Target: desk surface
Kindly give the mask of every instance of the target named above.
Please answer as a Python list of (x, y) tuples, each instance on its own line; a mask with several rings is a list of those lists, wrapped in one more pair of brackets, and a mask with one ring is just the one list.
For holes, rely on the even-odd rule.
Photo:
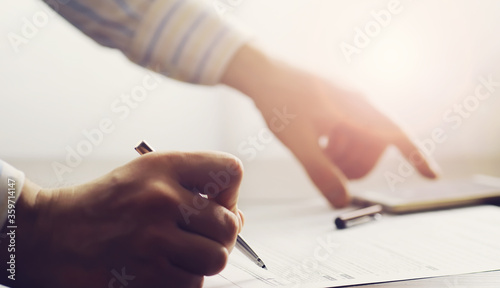
[[(251, 225), (252, 217), (251, 212), (253, 207), (260, 205), (265, 202), (267, 205), (271, 205), (288, 201), (288, 197), (297, 198), (319, 194), (304, 174), (301, 167), (293, 164), (280, 162), (269, 162), (267, 163), (251, 163), (245, 167), (245, 178), (242, 186), (240, 207), (243, 211), (248, 210), (247, 225)], [(500, 270), (487, 272), (431, 278), (393, 282), (378, 284), (362, 285), (357, 287), (422, 287), (467, 288), (472, 287), (483, 288), (496, 288), (500, 287)], [(460, 177), (470, 175), (476, 172), (483, 173), (495, 176), (500, 176), (500, 166), (498, 161), (493, 161), (488, 163), (479, 165), (475, 168), (468, 165), (448, 165), (453, 168), (445, 170), (450, 172), (447, 178)], [(382, 174), (384, 170), (380, 168), (369, 176), (367, 180), (356, 183), (352, 186), (358, 188), (378, 186), (387, 184), (383, 180)], [(416, 176), (408, 181), (418, 181), (420, 177)]]
[(399, 287), (410, 288), (422, 287), (429, 288), (496, 288), (500, 287), (500, 271), (492, 271), (488, 272), (469, 274), (423, 279), (402, 281), (387, 283), (367, 285), (363, 285), (364, 288), (378, 288), (382, 287), (395, 288), (401, 288)]

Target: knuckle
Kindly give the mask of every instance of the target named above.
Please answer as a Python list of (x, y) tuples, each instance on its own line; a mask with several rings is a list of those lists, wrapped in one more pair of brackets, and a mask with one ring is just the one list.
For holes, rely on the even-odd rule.
[(184, 153), (178, 152), (157, 152), (153, 153), (150, 153), (146, 155), (142, 156), (149, 156), (153, 159), (150, 160), (153, 161), (155, 165), (160, 165), (162, 170), (168, 169), (172, 169), (172, 167), (177, 167), (180, 162), (181, 164), (184, 160), (185, 162), (185, 157)]
[(144, 190), (143, 190), (148, 197), (153, 201), (160, 201), (163, 203), (170, 200), (170, 199), (165, 192), (166, 192), (166, 185), (160, 181), (156, 181), (152, 180), (154, 181), (148, 181), (144, 186)]
[(135, 245), (137, 252), (143, 255), (149, 255), (157, 253), (157, 247), (160, 245), (173, 245), (172, 241), (168, 238), (164, 237), (159, 228), (153, 225), (149, 225), (145, 228), (143, 228), (140, 234), (135, 241)]
[(145, 186), (145, 189), (149, 192), (154, 195), (160, 195), (164, 194), (165, 188), (166, 188), (164, 183), (162, 181), (156, 180), (152, 180), (154, 181), (148, 181)]
[(152, 152), (145, 154), (140, 157), (135, 161), (138, 161), (140, 163), (140, 167), (138, 168), (145, 169), (149, 169), (152, 167), (150, 166), (155, 166), (157, 165), (159, 161), (163, 156), (161, 153), (155, 152)]
[(181, 200), (175, 195), (167, 184), (160, 180), (149, 180), (144, 186), (142, 191), (143, 195), (140, 200), (147, 208), (162, 207), (161, 211), (164, 213), (168, 211), (176, 211), (172, 209), (179, 205)]
[(219, 273), (219, 272), (223, 270), (227, 263), (229, 256), (228, 250), (225, 247), (221, 246), (217, 249), (214, 249), (212, 253), (208, 259), (208, 265), (207, 265), (205, 274), (208, 276), (214, 275)]

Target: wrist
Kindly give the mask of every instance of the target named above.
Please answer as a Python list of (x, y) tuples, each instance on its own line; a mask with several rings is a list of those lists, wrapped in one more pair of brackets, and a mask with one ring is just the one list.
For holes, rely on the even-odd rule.
[(263, 92), (269, 89), (277, 81), (273, 81), (273, 78), (281, 74), (275, 72), (279, 66), (276, 60), (273, 59), (257, 48), (248, 44), (242, 46), (234, 56), (223, 75), (221, 81), (222, 83), (240, 91), (250, 97), (256, 102), (260, 102), (259, 98), (263, 98)]
[(314, 89), (322, 89), (318, 82), (318, 78), (307, 72), (289, 65), (286, 63), (269, 56), (257, 48), (248, 44), (245, 45), (237, 52), (228, 66), (222, 78), (222, 83), (238, 90), (250, 97), (263, 115), (265, 119), (270, 119), (275, 116), (273, 109), (282, 109), (289, 106), (301, 106), (295, 102), (301, 101), (292, 95), (308, 95), (312, 93)]
[(2, 231), (7, 231), (7, 226), (14, 226), (18, 226), (25, 223), (27, 218), (32, 218), (35, 210), (36, 198), (41, 188), (36, 184), (25, 178), (22, 188), (19, 192), (20, 196), (15, 203), (12, 209), (12, 213), (8, 213), (14, 217), (12, 218), (8, 218), (14, 221), (9, 225), (8, 220), (2, 228)]
[[(36, 203), (37, 201), (37, 197), (41, 190), (40, 186), (32, 182), (28, 179), (26, 179), (22, 188), (22, 192), (16, 204), (16, 222), (18, 229), (22, 232), (32, 232), (35, 228), (35, 223), (38, 217), (37, 207)], [(19, 239), (19, 241), (29, 240), (27, 239)]]
[(17, 208), (23, 210), (23, 212), (33, 210), (35, 206), (37, 197), (40, 191), (41, 191), (41, 187), (28, 179), (26, 179), (24, 184), (22, 188), (22, 192), (17, 202)]

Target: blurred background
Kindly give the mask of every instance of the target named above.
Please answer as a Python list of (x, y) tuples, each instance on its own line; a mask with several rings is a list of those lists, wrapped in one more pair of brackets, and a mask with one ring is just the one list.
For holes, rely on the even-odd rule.
[[(124, 113), (116, 113), (112, 107), (118, 104), (123, 105), (122, 95), (130, 95), (151, 73), (127, 60), (120, 52), (101, 47), (72, 27), (40, 1), (30, 0), (0, 2), (0, 72), (1, 94), (0, 117), (3, 124), (0, 133), (0, 158), (25, 171), (28, 177), (45, 186), (62, 186), (92, 179), (138, 156), (132, 147), (143, 138), (158, 150), (219, 150), (232, 153), (241, 158), (246, 166), (283, 161), (292, 163), (298, 172), (300, 168), (287, 150), (276, 138), (259, 151), (248, 144), (249, 137), (257, 137), (266, 127), (254, 105), (246, 96), (226, 87), (203, 87), (186, 84), (160, 77), (159, 84)], [(433, 156), (441, 163), (460, 163), (473, 170), (476, 163), (499, 169), (500, 155), (500, 86), (488, 99), (476, 101), (466, 98), (473, 95), (482, 78), (500, 81), (500, 1), (437, 0), (402, 1), (279, 0), (205, 0), (222, 16), (252, 33), (260, 46), (281, 58), (323, 76), (343, 86), (363, 92), (376, 104), (397, 119), (421, 141), (429, 139), (436, 128), (445, 130), (446, 141), (436, 144)], [(54, 169), (55, 162), (65, 165), (68, 151), (76, 149), (86, 138), (85, 134), (97, 129), (103, 120), (112, 122), (112, 131), (104, 135), (77, 164), (58, 178)], [(20, 45), (12, 45), (13, 34), (23, 36), (23, 28), (28, 22), (35, 26)], [(379, 18), (389, 6), (398, 8), (387, 18)], [(454, 109), (457, 104), (466, 105), (468, 110), (461, 114)], [(388, 163), (396, 159), (395, 153), (389, 152), (383, 159)]]

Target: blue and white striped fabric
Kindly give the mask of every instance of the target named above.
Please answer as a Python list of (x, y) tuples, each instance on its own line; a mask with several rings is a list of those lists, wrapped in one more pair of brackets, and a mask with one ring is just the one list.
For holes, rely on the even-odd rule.
[(237, 50), (246, 42), (248, 38), (221, 20), (214, 9), (207, 5), (206, 1), (194, 0), (43, 0), (50, 6), (76, 27), (102, 45), (121, 50), (129, 59), (138, 64), (178, 80), (199, 84), (212, 85), (219, 83), (221, 77), (227, 65)]
[(22, 188), (24, 184), (25, 177), (24, 173), (16, 169), (7, 163), (0, 160), (0, 223), (2, 227), (7, 218), (8, 204), (9, 196), (9, 188), (13, 186), (9, 186), (9, 179), (13, 179), (15, 182), (15, 192), (14, 199), (11, 198), (10, 200), (17, 201), (21, 193)]

